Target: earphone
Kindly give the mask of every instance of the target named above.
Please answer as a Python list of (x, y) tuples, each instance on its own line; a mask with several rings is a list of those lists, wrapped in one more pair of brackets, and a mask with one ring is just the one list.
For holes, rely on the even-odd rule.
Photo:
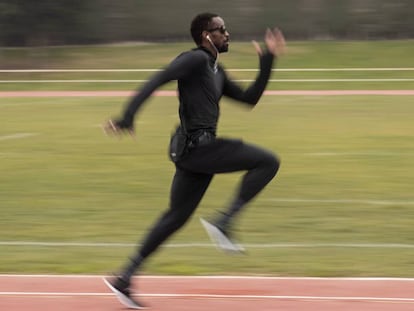
[(216, 52), (218, 56), (219, 53), (215, 45), (212, 41), (210, 37), (209, 36), (208, 34), (206, 37), (206, 38), (214, 49)]
[(216, 58), (214, 66), (214, 70), (215, 74), (217, 72), (217, 68), (219, 56), (219, 52), (217, 48), (210, 38), (209, 35), (206, 35), (206, 38), (209, 42), (215, 51), (216, 53)]

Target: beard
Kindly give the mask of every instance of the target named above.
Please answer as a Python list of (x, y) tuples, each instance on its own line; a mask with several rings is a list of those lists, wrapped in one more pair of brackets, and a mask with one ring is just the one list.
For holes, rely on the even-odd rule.
[(219, 53), (223, 53), (228, 52), (229, 46), (228, 42), (224, 42), (221, 46), (218, 46), (216, 47)]

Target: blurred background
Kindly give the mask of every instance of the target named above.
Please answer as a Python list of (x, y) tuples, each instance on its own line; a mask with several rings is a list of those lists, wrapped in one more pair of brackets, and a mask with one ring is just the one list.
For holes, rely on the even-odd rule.
[(234, 0), (230, 1), (214, 0), (181, 0), (172, 2), (167, 0), (124, 0), (120, 1), (102, 0), (44, 0), (40, 1), (20, 0), (0, 0), (0, 46), (29, 46), (103, 43), (129, 41), (176, 41), (189, 39), (189, 23), (196, 13), (206, 11), (218, 13), (227, 21), (233, 40), (250, 39), (262, 33), (265, 27), (276, 25), (283, 29), (288, 39), (383, 39), (410, 38), (414, 36), (414, 2), (409, 0), (334, 0)]
[[(278, 26), (284, 31), (288, 45), (288, 53), (278, 60), (267, 89), (277, 95), (263, 97), (251, 113), (227, 99), (222, 99), (219, 135), (239, 137), (278, 153), (283, 162), (277, 176), (252, 204), (241, 219), (237, 235), (249, 251), (249, 256), (234, 258), (217, 252), (199, 224), (198, 217), (209, 217), (229, 201), (242, 173), (222, 175), (215, 178), (193, 220), (166, 245), (146, 266), (145, 274), (243, 274), (317, 276), (414, 276), (414, 125), (413, 121), (414, 61), (414, 0), (175, 0), (0, 0), (0, 273), (105, 273), (115, 270), (127, 257), (168, 203), (169, 190), (174, 168), (167, 156), (169, 137), (178, 120), (176, 96), (152, 96), (136, 121), (137, 141), (109, 139), (102, 133), (101, 124), (109, 118), (118, 116), (134, 91), (181, 52), (194, 47), (189, 31), (191, 19), (198, 13), (208, 11), (217, 13), (224, 18), (232, 39), (229, 52), (219, 58), (232, 78), (245, 87), (255, 78), (258, 60), (250, 39), (261, 40), (266, 27)], [(176, 90), (176, 82), (161, 87), (165, 90)], [(122, 91), (111, 97), (101, 91)]]

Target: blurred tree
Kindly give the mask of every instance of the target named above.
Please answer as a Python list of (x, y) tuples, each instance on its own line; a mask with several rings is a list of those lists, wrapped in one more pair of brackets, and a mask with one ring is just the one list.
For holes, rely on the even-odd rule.
[(8, 45), (28, 46), (39, 45), (61, 44), (72, 41), (76, 41), (82, 31), (79, 17), (82, 10), (84, 1), (80, 0), (43, 0), (39, 1), (27, 0), (0, 0), (0, 16), (1, 38), (3, 44)]
[(234, 40), (242, 40), (256, 38), (263, 35), (263, 28), (276, 25), (283, 29), (288, 39), (349, 39), (410, 38), (414, 36), (414, 0), (235, 0), (230, 1), (214, 0), (176, 0), (172, 2), (167, 0), (29, 0), (0, 0), (0, 45), (13, 46), (26, 46), (131, 41), (167, 41), (190, 40), (189, 25), (192, 18), (199, 12), (212, 11), (223, 16)]

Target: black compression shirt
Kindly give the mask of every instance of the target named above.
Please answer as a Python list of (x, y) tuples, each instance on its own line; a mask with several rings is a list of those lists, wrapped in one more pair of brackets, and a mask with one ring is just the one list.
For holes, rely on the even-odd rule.
[(163, 84), (173, 80), (177, 80), (180, 105), (179, 112), (181, 123), (181, 127), (189, 134), (201, 129), (215, 133), (216, 131), (219, 114), (219, 100), (223, 95), (253, 106), (257, 103), (263, 92), (270, 76), (274, 57), (273, 54), (267, 52), (260, 56), (260, 71), (254, 83), (244, 90), (228, 78), (223, 67), (219, 65), (216, 71), (214, 67), (215, 58), (207, 49), (201, 47), (185, 52), (180, 55), (174, 60), (162, 71), (154, 76), (129, 103), (125, 111), (123, 120), (119, 122), (122, 126), (129, 127), (132, 123), (136, 112), (153, 91)]

